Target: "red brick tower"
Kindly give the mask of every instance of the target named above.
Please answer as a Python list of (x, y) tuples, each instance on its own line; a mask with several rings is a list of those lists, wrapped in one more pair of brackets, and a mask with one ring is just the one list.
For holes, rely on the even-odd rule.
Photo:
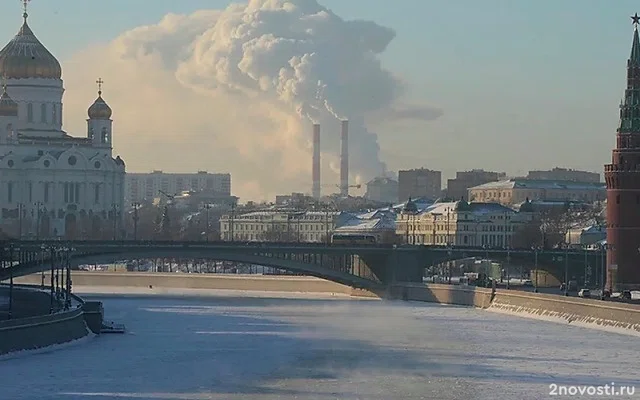
[(623, 100), (620, 106), (620, 123), (617, 132), (616, 147), (613, 151), (611, 164), (605, 164), (605, 177), (607, 188), (607, 279), (606, 288), (615, 291), (640, 288), (640, 40), (638, 32), (639, 17), (636, 13), (632, 18), (634, 26), (633, 40), (631, 54), (627, 64), (627, 86)]

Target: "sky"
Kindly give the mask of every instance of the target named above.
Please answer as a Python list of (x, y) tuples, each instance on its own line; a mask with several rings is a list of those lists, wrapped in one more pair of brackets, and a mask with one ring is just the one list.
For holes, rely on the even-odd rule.
[[(65, 128), (71, 135), (85, 135), (86, 109), (96, 97), (96, 78), (104, 78), (104, 98), (114, 110), (114, 152), (126, 159), (128, 172), (159, 170), (182, 172), (202, 170), (232, 173), (232, 189), (243, 199), (261, 199), (292, 191), (310, 192), (310, 126), (313, 121), (322, 123), (323, 191), (334, 191), (337, 177), (339, 118), (350, 118), (352, 181), (364, 183), (381, 172), (420, 167), (443, 170), (443, 178), (452, 177), (456, 171), (481, 168), (521, 175), (532, 169), (548, 169), (556, 166), (601, 172), (611, 156), (632, 36), (631, 15), (640, 9), (630, 0), (607, 2), (592, 0), (575, 1), (443, 0), (400, 0), (392, 7), (384, 0), (306, 0), (292, 0), (299, 12), (283, 6), (286, 0), (253, 0), (253, 4), (281, 9), (277, 17), (243, 7), (229, 9), (231, 1), (213, 0), (112, 0), (100, 3), (68, 0), (34, 0), (29, 6), (29, 24), (37, 36), (62, 64), (65, 83)], [(9, 41), (20, 26), (21, 4), (4, 1), (0, 15), (0, 40)], [(316, 103), (318, 81), (322, 82), (327, 109)], [(325, 6), (331, 17), (306, 18)], [(299, 56), (297, 68), (288, 62), (293, 54)], [(281, 68), (288, 69), (286, 82), (282, 82)], [(353, 20), (370, 21), (374, 24), (345, 22)]]

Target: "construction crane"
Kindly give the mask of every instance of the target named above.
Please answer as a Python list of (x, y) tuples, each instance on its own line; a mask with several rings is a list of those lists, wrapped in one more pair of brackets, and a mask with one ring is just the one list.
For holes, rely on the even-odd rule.
[[(333, 186), (339, 189), (343, 188), (342, 187), (341, 185), (337, 184), (322, 184), (319, 186), (324, 187)], [(348, 188), (354, 188), (359, 189), (363, 186), (360, 184), (356, 184), (354, 185), (348, 185)]]

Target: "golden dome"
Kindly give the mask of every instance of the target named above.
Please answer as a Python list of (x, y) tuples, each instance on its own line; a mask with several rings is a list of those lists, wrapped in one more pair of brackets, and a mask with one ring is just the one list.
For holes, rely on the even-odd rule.
[(110, 107), (106, 103), (101, 96), (102, 91), (98, 91), (99, 96), (89, 108), (88, 111), (88, 115), (90, 119), (110, 119), (112, 115), (112, 111)]
[(25, 12), (24, 17), (24, 23), (17, 34), (0, 52), (0, 76), (10, 79), (38, 78), (51, 79), (60, 79), (62, 74), (61, 66), (57, 59), (53, 56), (35, 36), (27, 23), (27, 15)]
[(0, 97), (0, 116), (14, 116), (14, 117), (18, 115), (18, 104), (10, 97), (6, 91), (6, 85), (3, 89), (3, 93)]

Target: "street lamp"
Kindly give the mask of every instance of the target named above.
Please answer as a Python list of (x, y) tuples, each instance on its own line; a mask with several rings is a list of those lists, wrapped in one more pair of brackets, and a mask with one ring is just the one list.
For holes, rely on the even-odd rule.
[(534, 266), (535, 270), (534, 287), (534, 293), (538, 293), (538, 256), (539, 246), (535, 245), (533, 246), (534, 254)]
[(510, 248), (511, 247), (507, 246), (507, 254), (506, 273), (506, 288), (507, 290), (510, 289), (510, 269), (509, 271), (510, 263)]
[(133, 218), (134, 224), (134, 241), (137, 241), (137, 229), (139, 218), (138, 214), (138, 210), (141, 205), (139, 202), (133, 202), (132, 205), (134, 209), (134, 214)]
[(568, 243), (565, 243), (565, 253), (564, 262), (565, 266), (564, 283), (565, 281), (564, 290), (564, 296), (568, 296), (569, 295), (568, 290), (569, 286), (568, 275), (568, 247), (569, 247)]
[(41, 210), (42, 202), (38, 201), (37, 200), (34, 204), (36, 207), (36, 218), (37, 216), (36, 223), (36, 240), (39, 240), (40, 234), (41, 213)]
[(112, 203), (113, 219), (113, 240), (116, 241), (117, 239), (117, 226), (118, 210), (118, 206), (116, 203)]
[(205, 231), (206, 242), (209, 242), (210, 226), (209, 209), (210, 211), (211, 206), (212, 205), (208, 203), (204, 205), (205, 211), (206, 224)]

